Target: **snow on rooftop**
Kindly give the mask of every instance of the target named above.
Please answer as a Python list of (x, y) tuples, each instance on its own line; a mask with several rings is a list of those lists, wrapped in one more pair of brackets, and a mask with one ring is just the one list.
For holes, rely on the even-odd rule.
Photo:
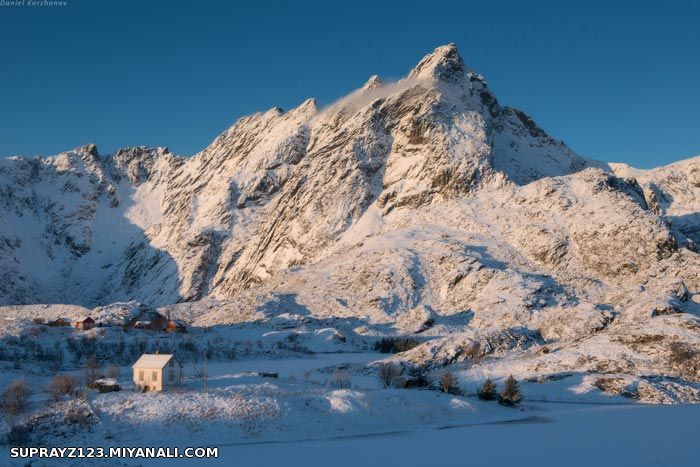
[(165, 367), (170, 360), (174, 356), (171, 354), (143, 354), (136, 362), (131, 368), (161, 368)]

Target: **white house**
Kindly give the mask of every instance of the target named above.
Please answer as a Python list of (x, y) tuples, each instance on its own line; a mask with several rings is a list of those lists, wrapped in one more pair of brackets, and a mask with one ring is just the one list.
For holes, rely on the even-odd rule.
[(179, 361), (175, 359), (172, 354), (143, 354), (132, 367), (133, 369), (133, 382), (138, 390), (147, 391), (161, 391), (165, 388), (176, 386), (181, 383), (182, 373), (182, 366)]

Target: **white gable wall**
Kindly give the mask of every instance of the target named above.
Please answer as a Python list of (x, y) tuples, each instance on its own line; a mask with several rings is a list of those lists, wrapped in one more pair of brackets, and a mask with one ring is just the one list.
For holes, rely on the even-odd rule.
[[(143, 357), (166, 357), (162, 355), (143, 355), (133, 367), (133, 381), (137, 389), (148, 387), (148, 391), (161, 391), (165, 388), (180, 385), (182, 376), (181, 365), (173, 358), (168, 358), (164, 366), (160, 366), (161, 361), (153, 361), (155, 360)], [(168, 355), (167, 357), (173, 357)]]

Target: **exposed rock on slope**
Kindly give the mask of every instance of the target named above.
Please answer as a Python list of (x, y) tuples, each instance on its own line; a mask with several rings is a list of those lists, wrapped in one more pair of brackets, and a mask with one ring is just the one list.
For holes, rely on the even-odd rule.
[(700, 167), (700, 157), (691, 159), (651, 170), (639, 170), (624, 164), (611, 164), (613, 170), (618, 176), (633, 178), (640, 184), (646, 203), (651, 211), (664, 217), (671, 224), (680, 244), (686, 244), (696, 251), (700, 240)]

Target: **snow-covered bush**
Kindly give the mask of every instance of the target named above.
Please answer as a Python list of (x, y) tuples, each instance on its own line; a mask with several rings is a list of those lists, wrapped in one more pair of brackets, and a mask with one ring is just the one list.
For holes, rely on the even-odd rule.
[(246, 388), (250, 393), (242, 393), (226, 390), (213, 390), (207, 393), (191, 391), (184, 391), (140, 394), (124, 393), (117, 395), (103, 395), (93, 402), (101, 411), (126, 422), (138, 425), (146, 421), (165, 424), (178, 423), (200, 424), (210, 421), (231, 421), (260, 420), (279, 417), (282, 412), (275, 398), (264, 394), (278, 391), (273, 387), (269, 389), (262, 387), (252, 387)]
[(40, 444), (44, 443), (49, 439), (70, 439), (78, 432), (98, 422), (97, 418), (85, 400), (77, 398), (68, 401), (55, 403), (45, 407), (30, 417), (23, 423), (16, 426), (6, 437), (8, 444), (15, 445)]
[(97, 421), (95, 416), (85, 402), (78, 399), (69, 402), (66, 407), (65, 414), (65, 419), (67, 423), (82, 426), (87, 426), (94, 423)]

